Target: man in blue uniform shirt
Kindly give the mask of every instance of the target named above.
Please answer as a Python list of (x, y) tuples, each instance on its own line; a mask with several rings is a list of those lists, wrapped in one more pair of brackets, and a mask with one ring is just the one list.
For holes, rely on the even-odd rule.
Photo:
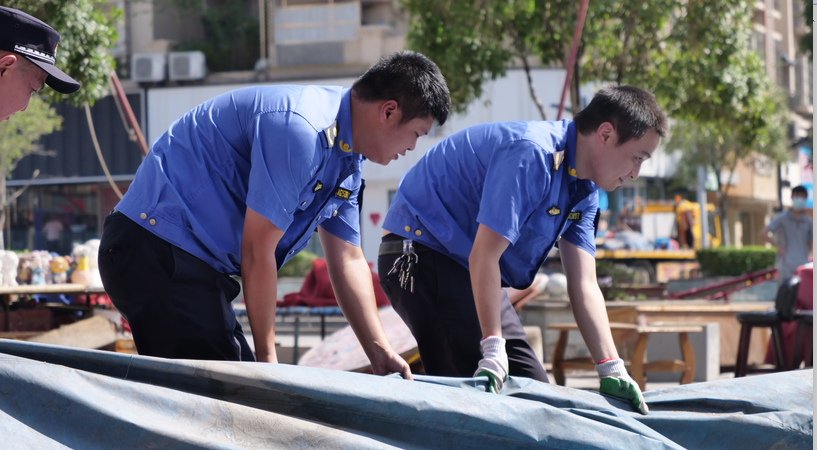
[[(410, 378), (409, 366), (390, 348), (377, 315), (370, 271), (360, 248), (359, 203), (362, 186), (361, 171), (364, 158), (384, 165), (413, 149), (419, 137), (428, 133), (434, 120), (444, 124), (450, 107), (449, 92), (436, 65), (420, 54), (402, 51), (385, 57), (357, 80), (351, 88), (312, 86), (266, 86), (241, 89), (218, 96), (187, 113), (156, 140), (115, 212), (106, 218), (100, 248), (99, 265), (104, 285), (114, 304), (130, 323), (138, 353), (169, 358), (277, 361), (274, 331), (278, 268), (305, 247), (317, 226), (336, 297), (378, 375), (398, 371)], [(240, 275), (255, 347), (255, 359), (230, 304), (240, 290), (232, 275)]]
[(598, 187), (610, 191), (638, 175), (642, 162), (650, 157), (667, 131), (667, 120), (653, 96), (638, 87), (620, 86), (601, 90), (573, 121), (493, 123), (475, 126), (448, 137), (432, 148), (402, 179), (383, 225), (385, 232), (377, 265), (384, 291), (417, 340), (426, 374), (461, 377), (488, 375), (492, 392), (499, 392), (508, 375), (524, 376), (547, 382), (547, 375), (528, 344), (519, 319), (501, 286), (528, 287), (553, 245), (558, 245), (568, 284), (568, 292), (576, 320), (602, 377), (601, 391), (630, 400), (643, 413), (648, 412), (638, 387), (628, 375), (612, 341), (603, 298), (596, 281), (594, 226), (598, 205)]

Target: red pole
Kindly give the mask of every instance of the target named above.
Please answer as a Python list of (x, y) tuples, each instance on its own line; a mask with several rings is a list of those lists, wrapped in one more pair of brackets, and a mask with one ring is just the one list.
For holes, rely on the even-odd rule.
[(149, 149), (142, 134), (138, 123), (132, 110), (122, 87), (115, 72), (111, 71), (110, 79), (115, 91), (114, 93), (117, 97), (124, 111), (128, 124), (135, 132), (137, 144), (141, 152), (143, 157), (147, 156)]
[(577, 57), (578, 47), (582, 32), (584, 20), (586, 15), (589, 0), (581, 0), (579, 13), (574, 31), (572, 46), (567, 67), (566, 77), (562, 92), (557, 114), (557, 121), (562, 119), (562, 115), (564, 110), (565, 97), (569, 87)]

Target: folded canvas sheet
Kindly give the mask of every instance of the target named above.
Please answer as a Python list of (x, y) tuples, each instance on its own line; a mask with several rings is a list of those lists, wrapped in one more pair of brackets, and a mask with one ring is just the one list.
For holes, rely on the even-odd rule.
[(645, 392), (651, 414), (644, 417), (619, 400), (596, 393), (539, 383), (525, 378), (510, 378), (501, 395), (485, 394), (486, 378), (463, 379), (416, 376), (416, 381), (295, 366), (244, 362), (180, 361), (12, 341), (0, 340), (0, 430), (3, 448), (224, 448), (347, 448), (500, 449), (547, 448), (567, 449), (708, 448), (813, 448), (813, 370), (807, 370), (688, 385)]

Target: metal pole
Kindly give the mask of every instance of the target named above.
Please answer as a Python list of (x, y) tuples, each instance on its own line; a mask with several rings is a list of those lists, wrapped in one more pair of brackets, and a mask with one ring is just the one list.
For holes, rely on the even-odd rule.
[(299, 317), (300, 316), (296, 315), (294, 325), (294, 335), (293, 358), (293, 365), (297, 365), (299, 357), (299, 341), (298, 343), (299, 338), (300, 324)]
[(706, 207), (707, 201), (705, 187), (706, 176), (704, 167), (700, 164), (697, 168), (697, 177), (698, 181), (697, 192), (697, 200), (699, 204), (699, 210), (701, 226), (701, 248), (706, 249), (708, 245), (709, 230), (708, 223), (708, 215)]
[(258, 0), (259, 16), (259, 26), (260, 48), (260, 59), (262, 62), (266, 60), (266, 31), (265, 27), (266, 17), (265, 5), (266, 1), (264, 0)]
[[(582, 0), (580, 6), (576, 25), (575, 26), (571, 51), (566, 69), (566, 77), (557, 113), (557, 121), (561, 120), (564, 109), (565, 97), (570, 85), (574, 67), (576, 64), (576, 59), (584, 21), (588, 6), (588, 0)], [(573, 111), (573, 115), (577, 113), (577, 111)]]

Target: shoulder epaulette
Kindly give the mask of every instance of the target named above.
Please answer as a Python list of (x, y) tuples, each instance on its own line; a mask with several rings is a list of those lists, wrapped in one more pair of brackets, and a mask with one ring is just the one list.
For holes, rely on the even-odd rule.
[(553, 162), (552, 171), (558, 171), (561, 166), (561, 165), (564, 160), (564, 151), (558, 151), (560, 152), (555, 152), (551, 155), (553, 155)]
[(333, 124), (323, 130), (323, 133), (326, 139), (326, 148), (332, 148), (334, 145), (334, 141), (338, 133), (337, 126), (337, 121), (334, 121)]

